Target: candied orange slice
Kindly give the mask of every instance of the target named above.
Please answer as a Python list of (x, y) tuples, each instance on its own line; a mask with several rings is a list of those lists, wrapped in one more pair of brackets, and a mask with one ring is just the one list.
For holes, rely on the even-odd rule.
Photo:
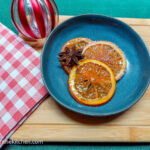
[(85, 59), (87, 60), (83, 60), (79, 61), (79, 65), (73, 67), (69, 75), (68, 84), (70, 93), (75, 100), (81, 104), (89, 106), (98, 106), (106, 103), (110, 100), (114, 93), (116, 88), (116, 83), (115, 78), (111, 69), (105, 64), (99, 61), (90, 59)]
[(93, 42), (89, 44), (84, 48), (83, 53), (85, 55), (84, 59), (95, 59), (100, 61), (106, 64), (110, 67), (113, 72), (115, 76), (115, 79), (118, 80), (122, 77), (125, 71), (126, 67), (126, 59), (124, 53), (114, 44), (110, 42), (106, 41), (96, 41), (98, 42)]
[[(91, 42), (93, 41), (87, 38), (80, 37), (78, 38), (72, 39), (65, 43), (61, 50), (61, 52), (65, 52), (67, 47), (69, 49), (75, 48), (75, 50), (83, 50), (83, 49), (85, 46), (86, 45), (90, 43)], [(64, 62), (61, 62), (61, 64), (65, 72), (68, 74), (70, 73), (72, 67), (66, 66)]]

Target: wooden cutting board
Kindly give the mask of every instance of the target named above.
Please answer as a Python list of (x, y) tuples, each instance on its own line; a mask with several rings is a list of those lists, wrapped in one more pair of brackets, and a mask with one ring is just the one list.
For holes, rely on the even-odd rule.
[[(91, 142), (112, 141), (110, 142), (116, 141), (125, 142), (123, 141), (130, 142), (146, 142), (146, 141), (150, 142), (150, 86), (144, 95), (139, 102), (127, 111), (118, 115), (113, 116), (109, 117), (101, 117), (97, 118), (89, 117), (77, 114), (66, 109), (61, 106), (54, 101), (52, 97), (48, 97), (36, 110), (23, 124), (11, 137), (12, 140), (23, 140), (56, 141), (85, 142), (93, 141)], [(134, 30), (138, 32), (145, 42), (150, 51), (150, 19), (118, 18), (123, 21), (130, 25)], [(45, 39), (39, 41), (33, 40), (25, 39), (27, 43), (28, 43), (36, 49), (40, 51), (45, 41)], [(60, 23), (67, 19), (72, 16), (60, 16)]]

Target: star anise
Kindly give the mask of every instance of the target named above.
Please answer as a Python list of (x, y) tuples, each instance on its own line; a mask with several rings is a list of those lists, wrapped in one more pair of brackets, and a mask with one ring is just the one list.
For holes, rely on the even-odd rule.
[(58, 55), (60, 56), (59, 60), (60, 62), (64, 62), (65, 65), (71, 67), (74, 65), (78, 65), (78, 61), (84, 58), (84, 55), (82, 53), (82, 49), (76, 49), (76, 47), (68, 48), (67, 46), (65, 49), (65, 52), (60, 52)]

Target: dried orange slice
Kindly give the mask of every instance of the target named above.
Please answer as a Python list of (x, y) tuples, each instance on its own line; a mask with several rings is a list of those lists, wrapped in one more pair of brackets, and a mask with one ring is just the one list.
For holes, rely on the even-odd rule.
[[(81, 50), (82, 48), (82, 51), (85, 46), (86, 45), (90, 43), (91, 42), (93, 41), (87, 38), (80, 37), (78, 38), (72, 39), (65, 43), (61, 50), (61, 52), (65, 52), (67, 47), (69, 49), (75, 48), (75, 50)], [(61, 62), (61, 64), (66, 73), (69, 74), (71, 70), (71, 67), (67, 66), (66, 66), (64, 62)]]
[(79, 65), (73, 67), (69, 75), (68, 83), (69, 89), (70, 92), (73, 98), (78, 102), (84, 105), (93, 106), (98, 106), (106, 103), (110, 100), (114, 93), (116, 88), (116, 81), (112, 71), (107, 65), (99, 61), (91, 59), (85, 59), (87, 60), (83, 60), (79, 61)]
[(84, 48), (83, 53), (85, 55), (84, 59), (95, 59), (100, 61), (106, 64), (110, 67), (113, 72), (115, 76), (115, 79), (118, 80), (122, 77), (125, 71), (126, 67), (126, 59), (124, 54), (116, 45), (111, 42), (105, 41), (96, 41), (98, 42), (93, 42), (89, 44)]

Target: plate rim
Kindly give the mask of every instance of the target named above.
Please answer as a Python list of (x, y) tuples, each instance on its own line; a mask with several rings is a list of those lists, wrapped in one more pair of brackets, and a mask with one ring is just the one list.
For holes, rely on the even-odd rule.
[(142, 44), (147, 53), (146, 55), (148, 55), (150, 59), (150, 53), (145, 43), (140, 35), (131, 27), (126, 23), (120, 20), (113, 17), (108, 16), (104, 15), (96, 14), (83, 14), (81, 15), (74, 16), (66, 20), (58, 25), (49, 35), (43, 47), (41, 55), (41, 61), (40, 66), (42, 79), (45, 86), (49, 93), (57, 103), (66, 108), (70, 110), (71, 111), (76, 112), (76, 113), (88, 116), (99, 117), (110, 116), (118, 114), (123, 112), (126, 111), (137, 103), (143, 96), (149, 86), (150, 82), (150, 74), (148, 80), (148, 81), (146, 85), (144, 85), (144, 87), (142, 91), (138, 96), (139, 97), (136, 97), (134, 101), (122, 109), (118, 111), (115, 111), (111, 113), (100, 113), (102, 114), (95, 113), (91, 113), (83, 111), (79, 111), (75, 109), (74, 108), (69, 106), (62, 102), (58, 99), (56, 97), (48, 86), (44, 77), (43, 62), (44, 59), (43, 59), (46, 48), (48, 44), (49, 39), (53, 36), (53, 34), (59, 30), (59, 28), (63, 27), (65, 24), (77, 18), (83, 17), (86, 16), (92, 17), (91, 16), (95, 17), (99, 17), (108, 19), (112, 21), (112, 20), (120, 24), (121, 24), (130, 30), (138, 39)]

